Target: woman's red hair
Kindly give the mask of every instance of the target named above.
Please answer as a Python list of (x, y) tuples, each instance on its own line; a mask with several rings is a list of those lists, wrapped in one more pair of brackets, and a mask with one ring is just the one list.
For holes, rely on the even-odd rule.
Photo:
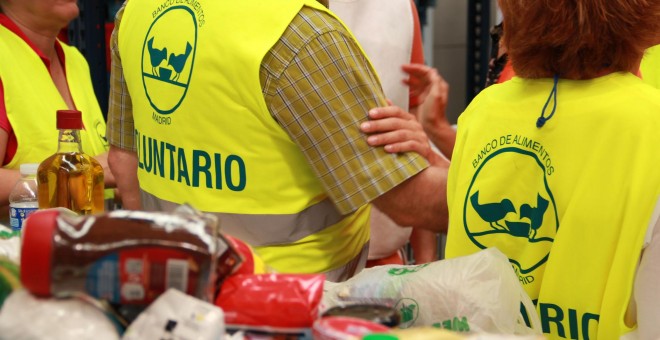
[(635, 71), (641, 57), (645, 49), (660, 42), (660, 0), (499, 0), (504, 19), (504, 32), (503, 41), (516, 74), (526, 78), (552, 77), (555, 73), (565, 78), (578, 79), (588, 79), (597, 77), (605, 71)]

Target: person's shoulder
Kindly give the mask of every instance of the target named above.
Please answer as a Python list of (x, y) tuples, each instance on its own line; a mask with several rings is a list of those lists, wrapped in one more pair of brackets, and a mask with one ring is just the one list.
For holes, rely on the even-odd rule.
[(347, 30), (340, 20), (330, 13), (329, 12), (306, 6), (304, 6), (294, 18), (288, 28), (295, 30), (308, 39), (314, 39), (319, 36), (331, 32), (347, 33)]
[[(275, 66), (283, 63), (287, 64), (293, 61), (301, 52), (307, 50), (310, 54), (308, 46), (314, 43), (319, 46), (312, 49), (329, 53), (334, 50), (328, 47), (340, 41), (349, 39), (350, 34), (341, 22), (333, 15), (326, 11), (306, 6), (303, 6), (287, 27), (276, 44), (271, 49), (268, 56), (264, 59), (267, 65)], [(269, 69), (283, 69), (278, 67), (269, 67)]]
[[(654, 87), (646, 83), (637, 76), (630, 74), (626, 74), (618, 77), (619, 81), (617, 89), (620, 96), (626, 98), (630, 101), (638, 104), (641, 106), (647, 106), (653, 110), (660, 110), (660, 89)], [(654, 115), (660, 117), (660, 115)]]

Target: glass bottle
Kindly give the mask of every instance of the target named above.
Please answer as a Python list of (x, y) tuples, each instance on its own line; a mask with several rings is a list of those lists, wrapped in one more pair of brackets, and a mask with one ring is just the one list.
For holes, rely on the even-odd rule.
[(11, 228), (15, 232), (20, 231), (25, 220), (30, 214), (38, 209), (37, 188), (36, 174), (39, 164), (30, 163), (20, 165), (20, 177), (9, 195), (9, 211)]
[(73, 110), (58, 110), (57, 115), (57, 128), (59, 132), (58, 150), (55, 154), (49, 157), (40, 164), (37, 173), (39, 209), (59, 207), (64, 207), (83, 215), (99, 213), (104, 211), (104, 175), (102, 166), (92, 157), (83, 152), (81, 142), (80, 131), (83, 127), (81, 111)]

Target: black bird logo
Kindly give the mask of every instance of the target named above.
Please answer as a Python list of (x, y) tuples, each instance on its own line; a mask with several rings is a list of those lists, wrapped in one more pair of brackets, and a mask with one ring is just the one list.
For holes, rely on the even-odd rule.
[(498, 203), (491, 203), (479, 204), (479, 191), (476, 191), (470, 198), (471, 203), (476, 212), (484, 221), (489, 222), (492, 228), (496, 230), (506, 230), (506, 228), (498, 223), (501, 220), (510, 212), (516, 212), (515, 208), (509, 199), (504, 199)]
[(154, 37), (152, 37), (148, 42), (148, 49), (150, 57), (150, 60), (152, 68), (152, 74), (159, 77), (158, 67), (163, 61), (167, 59), (167, 48), (165, 47), (161, 50), (157, 49), (153, 47)]
[(531, 222), (530, 239), (534, 239), (538, 230), (542, 224), (544, 214), (549, 206), (549, 201), (544, 199), (540, 194), (537, 194), (537, 205), (534, 209), (528, 204), (523, 204), (520, 208), (520, 216), (521, 218), (525, 217), (529, 218)]
[(187, 42), (185, 53), (183, 54), (176, 55), (173, 53), (170, 54), (168, 62), (168, 66), (170, 64), (176, 73), (172, 80), (176, 82), (179, 78), (181, 73), (192, 50), (192, 46)]

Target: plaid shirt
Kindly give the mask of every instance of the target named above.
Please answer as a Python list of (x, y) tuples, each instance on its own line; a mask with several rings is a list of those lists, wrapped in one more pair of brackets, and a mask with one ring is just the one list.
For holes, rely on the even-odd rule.
[[(340, 22), (327, 13), (304, 7), (293, 20), (280, 39), (266, 55), (261, 65), (260, 74), (263, 95), (273, 117), (299, 146), (329, 195), (342, 213), (350, 213), (424, 169), (427, 165), (426, 161), (416, 153), (388, 154), (381, 148), (374, 148), (366, 145), (366, 137), (359, 129), (359, 124), (368, 119), (367, 113), (369, 109), (385, 105), (385, 98), (376, 75), (358, 45)], [(116, 35), (124, 8), (117, 13), (116, 27), (111, 40), (112, 64), (110, 100), (107, 129), (107, 138), (112, 145), (135, 152), (133, 114), (130, 96), (127, 90), (118, 51)]]

